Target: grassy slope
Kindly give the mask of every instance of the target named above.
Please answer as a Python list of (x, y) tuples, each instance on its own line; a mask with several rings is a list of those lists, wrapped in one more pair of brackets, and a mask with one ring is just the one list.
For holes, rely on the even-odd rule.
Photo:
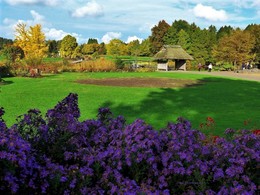
[[(4, 118), (9, 125), (14, 124), (16, 116), (23, 114), (30, 108), (38, 108), (44, 113), (71, 92), (78, 93), (79, 97), (79, 104), (81, 111), (81, 119), (93, 118), (96, 116), (98, 107), (109, 106), (115, 115), (124, 115), (129, 123), (137, 118), (141, 118), (158, 129), (165, 126), (169, 120), (175, 122), (177, 117), (182, 116), (190, 120), (192, 123), (193, 128), (199, 128), (200, 123), (205, 122), (205, 118), (209, 116), (215, 119), (216, 123), (216, 128), (214, 134), (221, 134), (227, 127), (238, 128), (244, 128), (243, 120), (251, 119), (251, 125), (257, 121), (256, 127), (260, 128), (260, 102), (258, 97), (260, 93), (259, 82), (236, 80), (218, 77), (213, 77), (206, 75), (197, 75), (174, 73), (156, 73), (68, 73), (57, 75), (51, 75), (40, 79), (24, 78), (6, 78), (5, 81), (9, 83), (0, 87), (0, 107), (3, 106), (6, 112)], [(199, 79), (206, 83), (199, 86), (179, 89), (161, 88), (135, 88), (99, 86), (78, 84), (72, 81), (85, 78), (105, 78), (108, 77), (162, 77)]]

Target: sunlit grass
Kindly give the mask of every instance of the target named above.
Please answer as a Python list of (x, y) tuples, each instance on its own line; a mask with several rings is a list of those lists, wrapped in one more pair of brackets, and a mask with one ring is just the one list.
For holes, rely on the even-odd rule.
[[(215, 121), (215, 130), (214, 134), (221, 134), (225, 129), (230, 127), (235, 129), (250, 128), (254, 126), (260, 129), (260, 103), (258, 98), (260, 93), (259, 82), (231, 79), (206, 75), (158, 72), (148, 73), (112, 73), (67, 73), (56, 75), (48, 75), (42, 78), (5, 78), (5, 85), (0, 85), (0, 106), (4, 107), (6, 112), (4, 118), (9, 126), (14, 124), (17, 116), (25, 113), (31, 108), (38, 108), (44, 113), (71, 92), (79, 94), (79, 106), (81, 110), (81, 120), (95, 118), (99, 107), (109, 106), (115, 115), (124, 115), (129, 123), (133, 121), (137, 118), (141, 118), (158, 129), (166, 126), (169, 121), (175, 122), (178, 116), (186, 118), (192, 122), (192, 127), (198, 129), (201, 123), (205, 121), (208, 116), (212, 117)], [(157, 77), (200, 80), (203, 84), (198, 86), (177, 89), (167, 88), (137, 88), (101, 86), (79, 84), (73, 81), (80, 79), (93, 78), (110, 78), (112, 77)], [(249, 126), (245, 127), (244, 120), (251, 120)]]

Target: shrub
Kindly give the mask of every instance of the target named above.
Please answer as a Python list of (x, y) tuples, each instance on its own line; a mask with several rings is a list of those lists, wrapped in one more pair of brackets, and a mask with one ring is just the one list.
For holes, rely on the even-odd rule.
[(11, 66), (7, 64), (0, 64), (0, 78), (3, 77), (12, 76), (11, 71)]
[(178, 118), (177, 123), (169, 123), (162, 131), (157, 131), (143, 121), (138, 119), (131, 124), (127, 124), (123, 116), (114, 117), (109, 108), (100, 108), (96, 119), (87, 120), (79, 122), (80, 113), (76, 94), (70, 94), (43, 116), (39, 110), (34, 109), (17, 119), (17, 123), (8, 129), (2, 117), (5, 111), (0, 107), (0, 192), (4, 194), (38, 194), (42, 193), (53, 194), (122, 194), (126, 193), (139, 194), (196, 194), (200, 193), (207, 194), (255, 194), (259, 183), (257, 170), (260, 159), (260, 136), (251, 132), (244, 130), (240, 132), (230, 129), (226, 130), (227, 139), (218, 137), (214, 142), (209, 142), (206, 136), (197, 130), (192, 130), (190, 122), (182, 118)]
[(229, 70), (233, 71), (235, 68), (235, 66), (229, 63), (225, 63), (221, 62), (216, 65), (218, 66), (214, 66), (214, 70), (223, 71), (231, 71)]
[(80, 72), (107, 72), (116, 70), (116, 67), (114, 62), (107, 60), (103, 58), (99, 58), (101, 59), (94, 60), (84, 61), (80, 63), (74, 64), (70, 64), (65, 67), (64, 67), (63, 71)]
[(120, 70), (124, 69), (125, 65), (122, 59), (118, 58), (116, 58), (115, 61), (116, 69)]

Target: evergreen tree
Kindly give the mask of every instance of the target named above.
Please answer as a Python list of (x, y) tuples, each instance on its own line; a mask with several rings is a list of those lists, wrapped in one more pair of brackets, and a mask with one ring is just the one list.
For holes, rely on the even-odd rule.
[(177, 33), (181, 31), (182, 30), (183, 30), (188, 33), (189, 33), (190, 29), (190, 25), (187, 21), (183, 20), (175, 20), (172, 25), (173, 28), (176, 29)]
[(177, 35), (178, 33), (175, 27), (173, 26), (174, 25), (170, 26), (163, 38), (163, 40), (166, 45), (176, 45), (178, 41)]
[(54, 56), (58, 54), (59, 48), (59, 42), (55, 40), (48, 40), (46, 43), (48, 47), (48, 55), (50, 56)]
[(191, 45), (191, 42), (189, 34), (185, 32), (185, 31), (181, 29), (178, 33), (177, 36), (177, 44), (179, 45), (185, 50), (189, 53), (191, 53), (190, 49)]
[(98, 40), (93, 38), (89, 38), (87, 44), (98, 44)]
[(234, 29), (230, 26), (223, 26), (218, 30), (217, 35), (217, 40), (219, 40), (223, 37), (229, 35), (230, 35), (230, 34)]

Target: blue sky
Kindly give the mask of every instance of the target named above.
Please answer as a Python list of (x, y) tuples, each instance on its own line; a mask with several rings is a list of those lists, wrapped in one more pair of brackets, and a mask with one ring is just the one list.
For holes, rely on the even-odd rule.
[(171, 25), (174, 20), (183, 19), (190, 23), (195, 22), (200, 28), (206, 28), (212, 24), (219, 28), (225, 25), (229, 25), (236, 27), (244, 28), (249, 24), (255, 23), (260, 25), (260, 0), (161, 0), (163, 1), (155, 0), (0, 0), (0, 37), (2, 37), (14, 39), (14, 27), (19, 23), (24, 22), (29, 26), (37, 24), (41, 24), (47, 39), (52, 39), (59, 40), (68, 34), (76, 37), (79, 43), (84, 43), (90, 38), (96, 38), (100, 42), (108, 43), (112, 38), (118, 38), (125, 42), (128, 42), (135, 39), (145, 40), (151, 33), (151, 28), (163, 19)]

